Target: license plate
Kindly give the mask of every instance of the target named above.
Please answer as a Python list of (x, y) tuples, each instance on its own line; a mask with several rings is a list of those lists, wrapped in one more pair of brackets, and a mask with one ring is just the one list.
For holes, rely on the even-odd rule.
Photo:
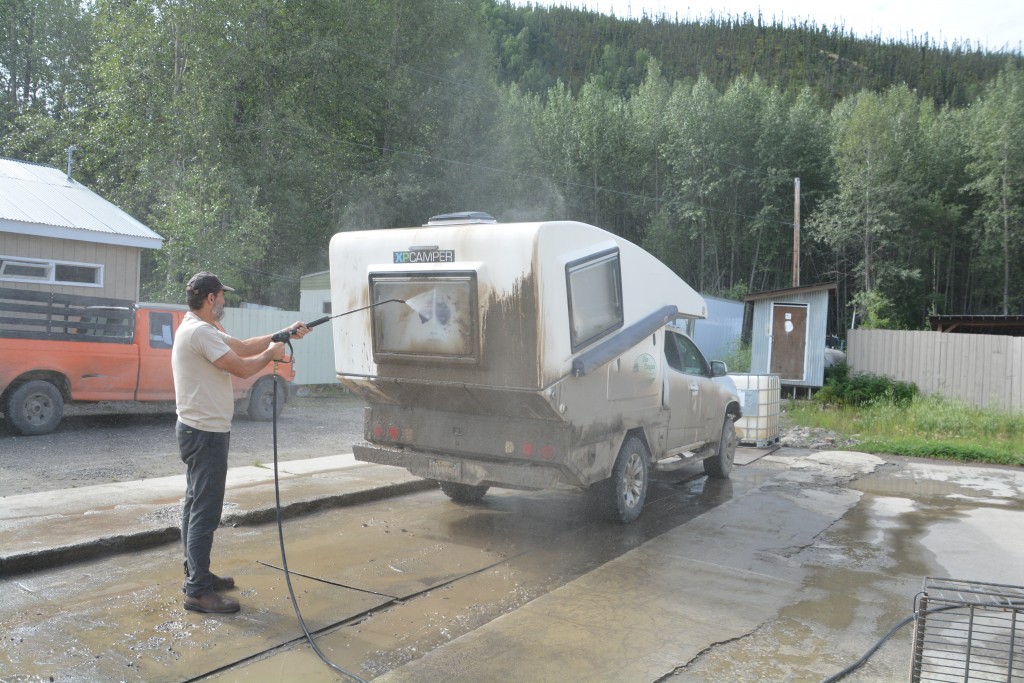
[(428, 467), (429, 477), (449, 481), (456, 481), (460, 477), (461, 471), (461, 463), (450, 461), (431, 458), (428, 463)]

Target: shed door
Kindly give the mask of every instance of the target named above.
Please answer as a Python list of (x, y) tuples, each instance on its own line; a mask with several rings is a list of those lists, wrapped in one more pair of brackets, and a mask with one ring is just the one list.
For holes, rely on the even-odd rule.
[(781, 380), (803, 381), (805, 379), (808, 306), (795, 304), (773, 304), (770, 372), (779, 375)]

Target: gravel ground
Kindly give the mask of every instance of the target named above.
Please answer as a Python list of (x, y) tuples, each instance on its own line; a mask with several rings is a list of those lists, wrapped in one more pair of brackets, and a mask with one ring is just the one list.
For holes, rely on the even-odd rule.
[[(15, 436), (0, 422), (0, 496), (43, 492), (83, 486), (183, 474), (174, 433), (175, 417), (173, 403), (150, 404), (106, 402), (67, 407), (64, 419), (55, 433), (39, 436)], [(326, 395), (293, 397), (286, 405), (278, 421), (278, 456), (281, 461), (320, 457), (350, 452), (353, 443), (362, 439), (362, 402), (351, 396), (333, 392)], [(242, 415), (236, 415), (232, 429), (230, 453), (231, 467), (273, 462), (273, 423), (252, 421)]]
[[(181, 474), (183, 470), (174, 435), (175, 414), (172, 403), (151, 404), (109, 402), (68, 406), (58, 431), (44, 436), (13, 436), (0, 420), (0, 497)], [(278, 456), (281, 461), (312, 458), (351, 452), (352, 444), (362, 439), (363, 402), (338, 390), (309, 391), (301, 388), (299, 395), (290, 399), (278, 420)], [(273, 463), (273, 423), (252, 421), (240, 413), (233, 423), (230, 452), (231, 466)], [(788, 426), (784, 417), (780, 444), (785, 447), (820, 450), (855, 445), (855, 441), (842, 438), (827, 430)]]

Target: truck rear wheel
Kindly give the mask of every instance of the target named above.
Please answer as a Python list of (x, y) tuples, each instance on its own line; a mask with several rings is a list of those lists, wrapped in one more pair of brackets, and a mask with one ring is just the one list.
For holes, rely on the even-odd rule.
[(716, 454), (702, 461), (705, 473), (711, 478), (727, 478), (730, 474), (733, 466), (738, 440), (735, 429), (734, 421), (731, 416), (727, 415), (724, 420), (722, 431)]
[(624, 443), (613, 467), (611, 477), (606, 483), (606, 491), (610, 496), (610, 511), (614, 517), (624, 524), (631, 523), (639, 517), (645, 501), (649, 483), (649, 453), (643, 441), (635, 436), (631, 436)]
[[(269, 376), (260, 379), (254, 385), (250, 393), (247, 413), (250, 419), (258, 421), (270, 421), (275, 417), (273, 400), (274, 396), (275, 383), (274, 378)], [(279, 416), (286, 402), (285, 381), (280, 379), (277, 383), (277, 411), (275, 415)]]
[(7, 421), (16, 432), (25, 435), (40, 435), (49, 433), (56, 429), (63, 416), (64, 401), (60, 392), (52, 383), (41, 380), (32, 380), (17, 386), (9, 395), (4, 410)]
[(438, 481), (439, 485), (442, 491), (452, 500), (459, 503), (472, 503), (480, 501), (488, 490), (490, 486), (482, 485), (471, 485), (453, 482), (443, 481)]

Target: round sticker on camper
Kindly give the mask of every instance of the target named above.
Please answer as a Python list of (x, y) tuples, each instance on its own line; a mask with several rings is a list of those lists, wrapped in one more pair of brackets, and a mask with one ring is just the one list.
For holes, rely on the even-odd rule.
[(651, 383), (655, 380), (657, 373), (657, 367), (654, 357), (648, 353), (643, 353), (634, 360), (633, 372), (637, 379), (643, 380), (647, 383)]

